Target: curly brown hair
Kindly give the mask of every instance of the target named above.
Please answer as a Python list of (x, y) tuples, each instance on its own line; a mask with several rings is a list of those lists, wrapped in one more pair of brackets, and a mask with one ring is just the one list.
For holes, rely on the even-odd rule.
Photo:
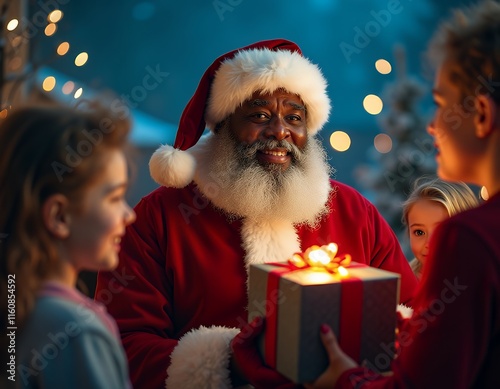
[(469, 7), (454, 10), (451, 18), (441, 24), (431, 40), (429, 45), (428, 56), (433, 65), (438, 66), (445, 60), (455, 64), (449, 74), (450, 80), (458, 86), (462, 94), (461, 98), (464, 99), (468, 96), (474, 96), (479, 93), (490, 95), (495, 102), (500, 103), (500, 5), (497, 1), (486, 0)]

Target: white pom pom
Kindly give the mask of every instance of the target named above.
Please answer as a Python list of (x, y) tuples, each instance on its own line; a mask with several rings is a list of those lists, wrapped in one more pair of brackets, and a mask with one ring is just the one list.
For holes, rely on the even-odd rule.
[(150, 174), (154, 181), (161, 185), (168, 187), (182, 188), (189, 184), (193, 179), (196, 167), (196, 159), (187, 151), (183, 151), (175, 148), (169, 145), (163, 145), (154, 152), (149, 162)]

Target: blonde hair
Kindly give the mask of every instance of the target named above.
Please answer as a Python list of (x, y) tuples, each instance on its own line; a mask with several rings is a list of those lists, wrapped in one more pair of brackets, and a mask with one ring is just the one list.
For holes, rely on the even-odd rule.
[(444, 181), (436, 177), (422, 177), (414, 180), (413, 188), (407, 199), (403, 204), (403, 210), (402, 221), (404, 225), (408, 225), (408, 214), (412, 206), (418, 201), (423, 199), (437, 202), (443, 205), (447, 211), (450, 217), (458, 213), (477, 206), (479, 203), (478, 199), (470, 188), (464, 182), (455, 182), (453, 183)]

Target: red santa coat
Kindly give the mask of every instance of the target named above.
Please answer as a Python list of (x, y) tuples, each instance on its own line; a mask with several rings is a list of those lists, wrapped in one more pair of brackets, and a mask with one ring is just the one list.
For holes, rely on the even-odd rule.
[[(95, 299), (107, 305), (108, 311), (116, 319), (129, 360), (131, 378), (135, 388), (164, 388), (168, 369), (168, 387), (206, 387), (209, 379), (214, 387), (229, 387), (227, 363), (229, 352), (229, 342), (247, 318), (246, 269), (241, 235), (242, 223), (241, 219), (230, 221), (201, 194), (194, 183), (182, 189), (161, 187), (144, 198), (136, 207), (137, 221), (129, 227), (123, 240), (119, 267), (113, 272), (99, 273)], [(330, 212), (314, 230), (304, 226), (297, 229), (302, 250), (312, 245), (336, 242), (339, 247), (339, 255), (349, 252), (354, 260), (401, 274), (401, 302), (408, 302), (413, 296), (416, 280), (393, 232), (371, 203), (353, 189), (339, 182), (331, 181), (333, 189), (329, 202)], [(276, 231), (259, 231), (252, 237), (266, 245), (266, 239), (275, 235)]]
[(400, 330), (401, 351), (399, 356), (392, 364), (393, 375), (389, 377), (380, 376), (369, 370), (359, 368), (346, 371), (339, 379), (335, 388), (460, 388), (500, 389), (500, 246), (499, 232), (500, 208), (500, 192), (480, 207), (463, 212), (445, 221), (437, 227), (431, 239), (428, 258), (423, 270), (421, 283), (413, 302), (414, 314)]

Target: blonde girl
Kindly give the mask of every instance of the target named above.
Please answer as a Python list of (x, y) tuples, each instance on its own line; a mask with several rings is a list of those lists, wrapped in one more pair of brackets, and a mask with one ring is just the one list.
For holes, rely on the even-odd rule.
[(402, 221), (408, 228), (410, 244), (411, 249), (415, 257), (410, 264), (416, 276), (420, 279), (423, 265), (427, 258), (429, 247), (429, 241), (437, 225), (444, 220), (458, 213), (478, 205), (478, 200), (470, 188), (464, 182), (457, 182), (453, 183), (444, 181), (438, 178), (426, 177), (422, 177), (414, 182), (412, 191), (403, 205), (403, 212)]

